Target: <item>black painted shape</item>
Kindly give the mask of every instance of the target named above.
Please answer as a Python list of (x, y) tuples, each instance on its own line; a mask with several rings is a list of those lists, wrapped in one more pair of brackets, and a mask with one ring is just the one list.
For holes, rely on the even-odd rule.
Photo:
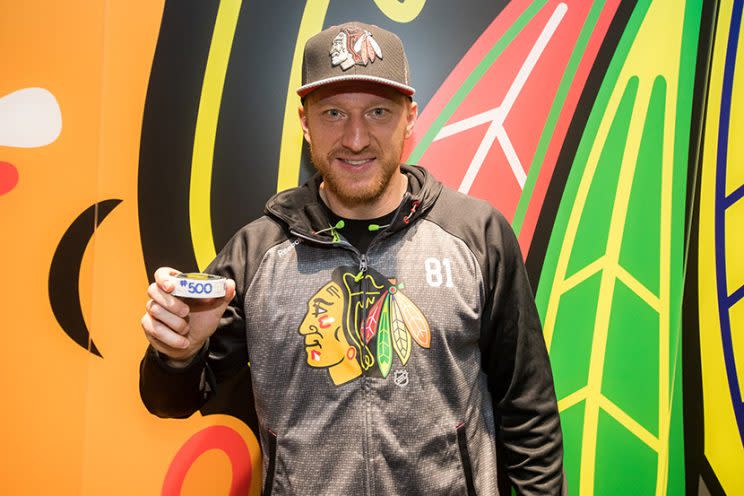
[(149, 80), (142, 125), (138, 179), (138, 202), (140, 235), (148, 279), (152, 281), (155, 268), (162, 266), (171, 266), (183, 271), (192, 271), (198, 269), (191, 242), (189, 218), (189, 188), (195, 127), (203, 79), (219, 2), (208, 2), (200, 0), (166, 0)]
[[(714, 471), (710, 465), (708, 459), (703, 456), (701, 468), (701, 475), (705, 485), (705, 488), (710, 496), (727, 496)], [(698, 496), (699, 492), (693, 493), (686, 489), (686, 494), (692, 496)], [(732, 496), (736, 495), (728, 495)]]
[[(285, 107), (289, 80), (298, 31), (306, 3), (292, 0), (252, 0), (243, 3), (237, 25), (224, 86), (215, 145), (211, 189), (211, 213), (214, 242), (217, 252), (244, 225), (262, 215), (266, 201), (276, 192)], [(299, 130), (300, 122), (295, 111), (291, 117)]]
[(697, 495), (701, 492), (700, 484), (708, 488), (714, 488), (712, 494), (723, 495), (722, 490), (705, 457), (704, 446), (704, 408), (702, 378), (698, 297), (699, 283), (698, 277), (699, 215), (700, 184), (706, 111), (716, 29), (719, 7), (719, 1), (703, 2), (699, 32), (688, 156), (688, 175), (686, 201), (685, 238), (685, 273), (682, 311), (682, 331), (683, 395), (685, 491), (689, 495)]
[[(684, 443), (685, 485), (687, 495), (698, 495), (698, 487), (701, 475), (705, 480), (706, 475), (703, 467), (706, 463), (704, 451), (704, 404), (703, 400), (698, 297), (698, 242), (699, 208), (694, 208), (691, 224), (691, 236), (687, 238), (689, 243), (685, 254), (686, 262), (682, 308), (682, 360)], [(699, 200), (700, 186), (698, 181), (694, 197)]]
[(84, 320), (79, 293), (79, 279), (81, 264), (86, 248), (96, 229), (105, 218), (122, 200), (116, 199), (110, 199), (91, 205), (76, 218), (62, 237), (55, 251), (51, 264), (49, 274), (49, 298), (53, 312), (57, 321), (65, 333), (76, 343), (93, 354), (103, 357), (92, 340)]
[(597, 96), (617, 47), (638, 0), (627, 0), (621, 2), (609, 27), (588, 77), (572, 118), (541, 208), (530, 249), (525, 263), (531, 285), (536, 295), (541, 273), (557, 213), (574, 160), (589, 117), (594, 106)]

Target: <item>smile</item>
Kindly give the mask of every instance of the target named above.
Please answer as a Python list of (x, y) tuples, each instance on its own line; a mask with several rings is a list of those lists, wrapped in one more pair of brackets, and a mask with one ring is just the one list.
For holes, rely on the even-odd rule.
[(371, 162), (374, 161), (374, 158), (352, 159), (344, 158), (338, 158), (338, 160), (352, 166), (361, 166)]

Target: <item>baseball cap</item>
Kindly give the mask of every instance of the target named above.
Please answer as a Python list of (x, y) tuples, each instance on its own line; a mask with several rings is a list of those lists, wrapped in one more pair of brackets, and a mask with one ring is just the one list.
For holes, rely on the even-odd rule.
[(305, 45), (302, 70), (302, 86), (297, 90), (297, 94), (304, 98), (307, 94), (321, 86), (351, 80), (369, 81), (392, 87), (410, 97), (416, 92), (409, 82), (409, 66), (400, 38), (393, 33), (373, 25), (356, 22), (349, 22), (323, 30), (310, 38)]

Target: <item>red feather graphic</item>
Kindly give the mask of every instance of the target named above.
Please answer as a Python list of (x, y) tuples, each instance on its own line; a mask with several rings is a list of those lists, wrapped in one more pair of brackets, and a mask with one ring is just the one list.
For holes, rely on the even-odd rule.
[(364, 327), (364, 339), (366, 343), (370, 342), (377, 332), (381, 310), (382, 309), (383, 301), (387, 295), (388, 291), (386, 290), (372, 307), (367, 317)]

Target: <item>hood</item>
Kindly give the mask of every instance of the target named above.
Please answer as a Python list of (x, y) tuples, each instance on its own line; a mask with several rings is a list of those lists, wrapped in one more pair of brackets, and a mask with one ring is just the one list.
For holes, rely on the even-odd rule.
[[(265, 207), (265, 214), (286, 224), (291, 232), (326, 243), (332, 240), (331, 232), (319, 232), (328, 228), (330, 223), (320, 199), (318, 191), (322, 178), (317, 172), (313, 177), (300, 187), (282, 191), (270, 198)], [(393, 222), (387, 229), (392, 233), (405, 227), (425, 212), (434, 204), (442, 189), (443, 185), (422, 167), (413, 165), (401, 164), (401, 171), (408, 176), (409, 184), (409, 191), (405, 195)]]

